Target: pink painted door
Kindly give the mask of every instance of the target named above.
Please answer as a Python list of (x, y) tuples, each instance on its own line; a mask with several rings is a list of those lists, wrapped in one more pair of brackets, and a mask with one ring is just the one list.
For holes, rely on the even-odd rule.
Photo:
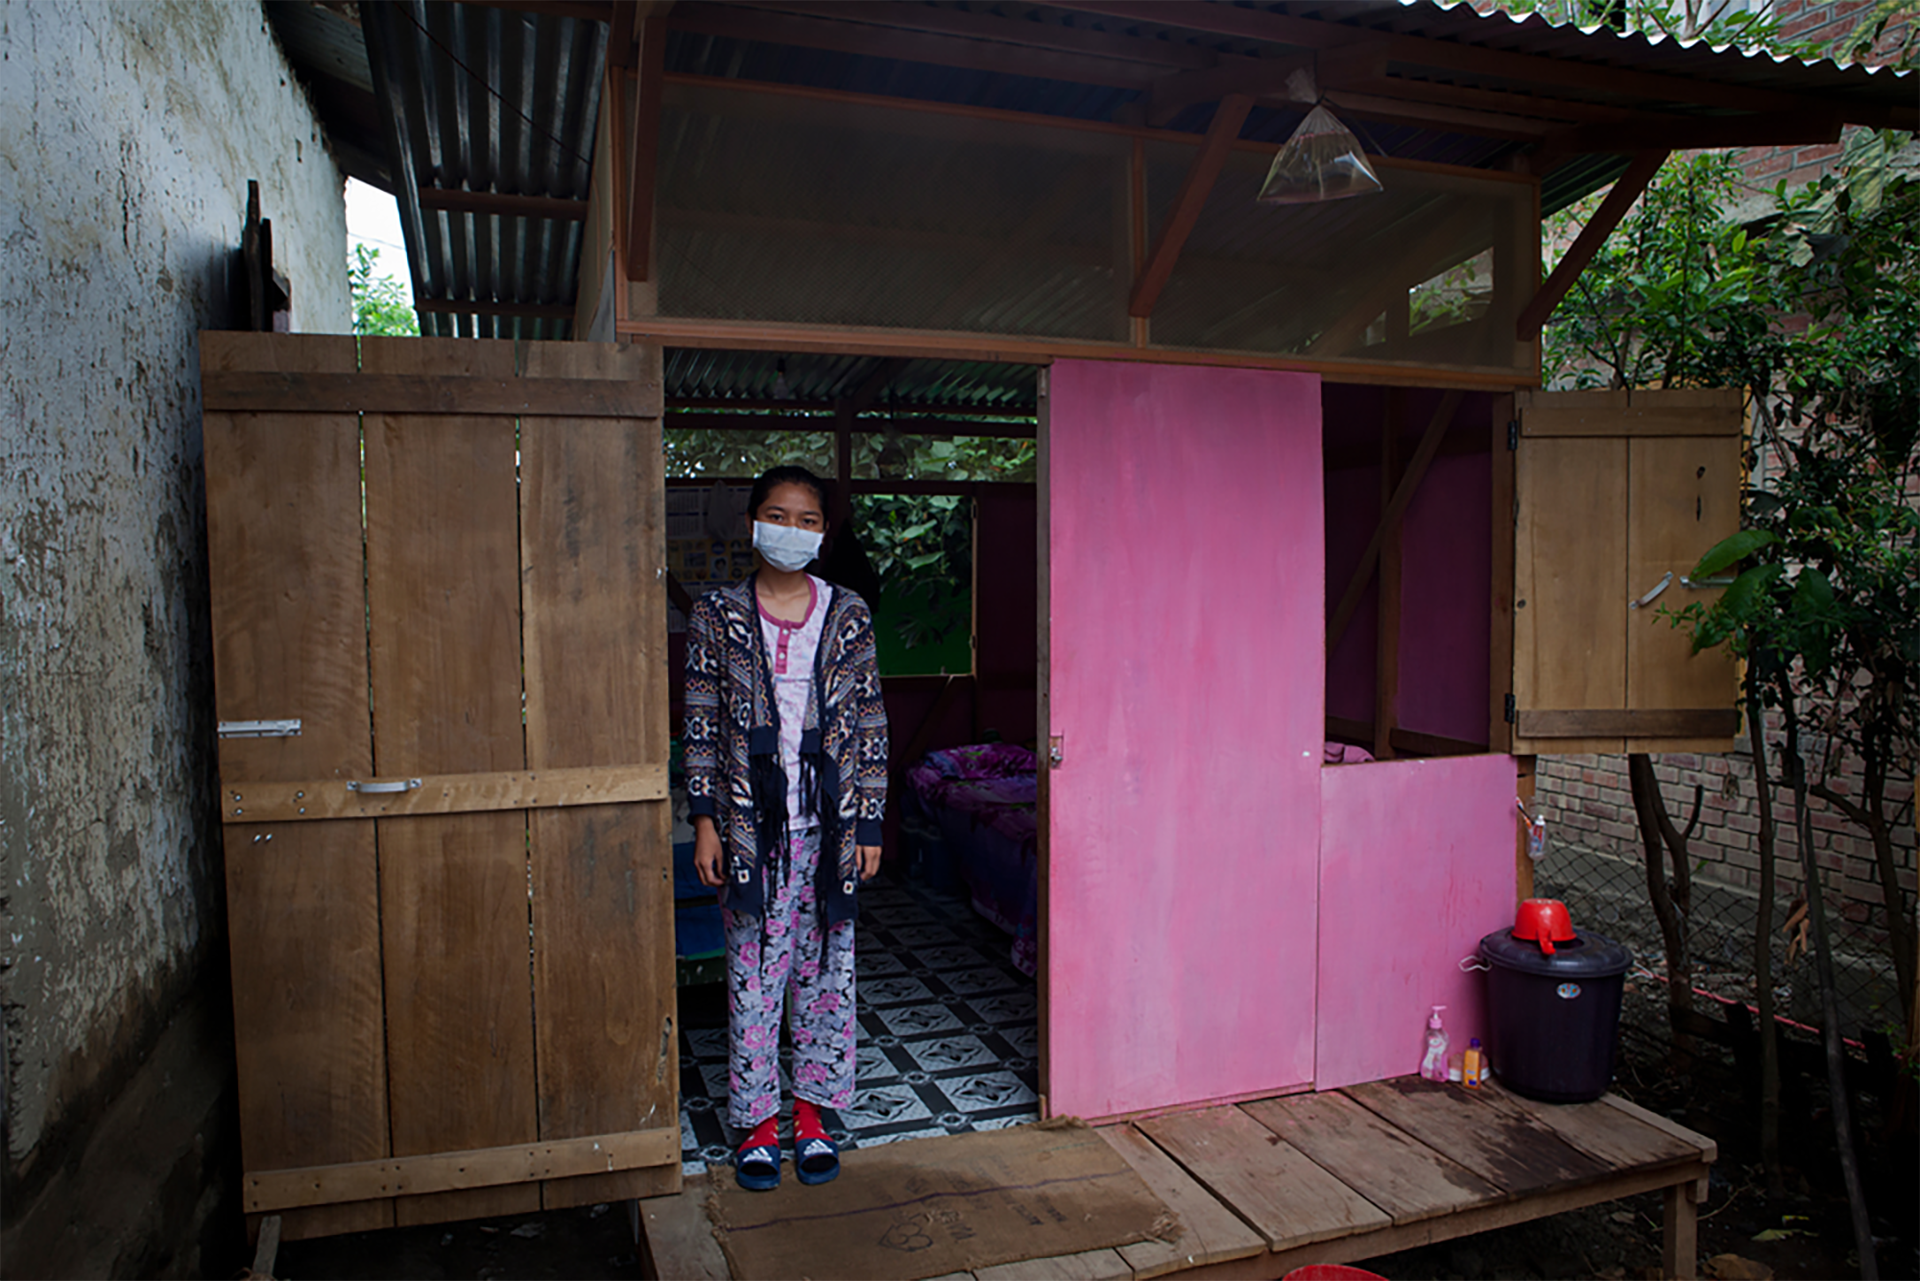
[(1042, 732), (1060, 740), (1061, 762), (1047, 773), (1044, 1030), (1049, 1111), (1092, 1118), (1307, 1087), (1314, 1080), (1316, 909), (1324, 687), (1324, 578), (1319, 381), (1314, 375), (1111, 362), (1057, 362), (1048, 372), (1042, 446)]

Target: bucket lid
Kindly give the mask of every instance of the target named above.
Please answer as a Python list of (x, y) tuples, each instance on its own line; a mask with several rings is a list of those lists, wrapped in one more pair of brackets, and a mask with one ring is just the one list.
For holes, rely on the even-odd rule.
[(1533, 943), (1514, 939), (1509, 930), (1501, 929), (1481, 939), (1480, 952), (1488, 963), (1510, 970), (1564, 979), (1609, 977), (1622, 974), (1631, 966), (1632, 954), (1626, 946), (1598, 934), (1576, 929), (1574, 940), (1560, 944), (1553, 954), (1545, 954)]

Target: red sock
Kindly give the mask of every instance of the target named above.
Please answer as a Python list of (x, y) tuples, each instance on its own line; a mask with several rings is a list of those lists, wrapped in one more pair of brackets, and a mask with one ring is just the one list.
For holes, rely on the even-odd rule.
[(740, 1146), (740, 1150), (763, 1146), (778, 1146), (778, 1117), (777, 1113), (757, 1125)]
[(829, 1137), (822, 1123), (818, 1107), (810, 1101), (796, 1098), (794, 1110), (795, 1141), (817, 1138), (825, 1139)]

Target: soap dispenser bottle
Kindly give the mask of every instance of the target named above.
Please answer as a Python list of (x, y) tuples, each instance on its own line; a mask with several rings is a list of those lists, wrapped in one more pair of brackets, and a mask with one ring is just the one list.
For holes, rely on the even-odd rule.
[(1420, 1067), (1420, 1075), (1427, 1080), (1445, 1083), (1448, 1077), (1448, 1038), (1441, 1021), (1441, 1012), (1446, 1006), (1434, 1005), (1428, 1021), (1426, 1039), (1426, 1051)]

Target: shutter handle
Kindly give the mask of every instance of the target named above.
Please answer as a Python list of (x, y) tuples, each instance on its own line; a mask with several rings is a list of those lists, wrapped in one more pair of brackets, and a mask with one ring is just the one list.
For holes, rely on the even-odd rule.
[(1661, 594), (1672, 582), (1674, 575), (1672, 571), (1668, 571), (1655, 586), (1638, 598), (1629, 602), (1629, 609), (1639, 609), (1648, 605)]
[(363, 794), (380, 794), (403, 793), (422, 787), (422, 780), (418, 778), (377, 782), (347, 781), (346, 786), (348, 791)]

